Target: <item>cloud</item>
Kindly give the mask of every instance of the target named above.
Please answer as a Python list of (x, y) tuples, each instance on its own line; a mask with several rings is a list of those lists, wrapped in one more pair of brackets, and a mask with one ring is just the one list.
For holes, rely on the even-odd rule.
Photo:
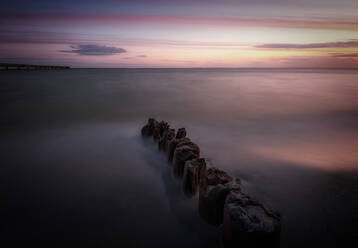
[(257, 48), (261, 48), (280, 49), (300, 49), (321, 48), (347, 48), (358, 47), (358, 40), (353, 39), (355, 40), (351, 40), (339, 42), (335, 42), (317, 43), (300, 44), (288, 43), (272, 43), (257, 45), (253, 47)]
[(330, 55), (334, 57), (341, 58), (358, 58), (358, 53), (347, 53), (349, 54), (345, 53), (331, 53)]
[(71, 46), (71, 50), (63, 50), (60, 52), (70, 53), (74, 53), (79, 55), (94, 56), (105, 56), (118, 54), (127, 52), (125, 49), (121, 48), (106, 46), (89, 44), (85, 45), (73, 45)]
[(2, 13), (0, 16), (0, 22), (9, 23), (26, 23), (40, 21), (44, 23), (59, 22), (65, 22), (72, 23), (76, 22), (93, 23), (111, 23), (158, 24), (193, 25), (235, 26), (258, 27), (272, 27), (301, 28), (305, 29), (310, 28), (316, 29), (349, 30), (356, 30), (358, 27), (358, 21), (354, 18), (334, 18), (324, 17), (318, 19), (314, 17), (308, 17), (304, 19), (300, 18), (280, 17), (275, 18), (269, 17), (239, 17), (217, 16), (200, 16), (196, 15), (192, 16), (184, 15), (170, 15), (169, 13), (165, 15), (153, 14), (130, 13), (112, 14), (74, 13), (19, 13), (14, 13), (10, 14)]
[(125, 57), (122, 59), (129, 59), (142, 58), (146, 58), (149, 56), (145, 55), (137, 55), (139, 56), (131, 57)]
[(352, 57), (345, 57), (339, 58), (329, 55), (327, 56), (294, 56), (282, 58), (273, 58), (265, 61), (267, 62), (265, 63), (274, 65), (274, 67), (281, 67), (304, 68), (358, 68), (358, 60)]

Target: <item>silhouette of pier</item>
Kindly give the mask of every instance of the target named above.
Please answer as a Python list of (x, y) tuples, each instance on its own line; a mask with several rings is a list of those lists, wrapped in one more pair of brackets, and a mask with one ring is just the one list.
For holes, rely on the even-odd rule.
[(0, 70), (55, 70), (70, 69), (70, 67), (68, 66), (62, 66), (44, 65), (39, 65), (25, 64), (7, 63), (0, 63)]

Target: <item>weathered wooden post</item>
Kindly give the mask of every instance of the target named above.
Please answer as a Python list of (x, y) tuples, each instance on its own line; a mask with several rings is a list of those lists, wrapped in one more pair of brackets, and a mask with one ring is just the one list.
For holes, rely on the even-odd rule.
[(268, 209), (256, 200), (240, 192), (230, 192), (226, 199), (224, 209), (224, 217), (222, 229), (222, 243), (224, 248), (249, 247), (279, 247), (280, 243), (280, 232), (281, 230), (280, 215)]

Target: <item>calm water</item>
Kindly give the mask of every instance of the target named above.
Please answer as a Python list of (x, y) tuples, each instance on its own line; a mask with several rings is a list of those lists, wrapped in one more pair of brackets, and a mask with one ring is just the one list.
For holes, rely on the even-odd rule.
[(157, 152), (152, 142), (142, 140), (138, 133), (148, 117), (167, 120), (176, 128), (186, 127), (190, 137), (201, 147), (203, 157), (209, 158), (219, 167), (242, 179), (245, 191), (281, 213), (283, 222), (281, 247), (357, 247), (358, 174), (358, 70), (169, 70), (74, 69), (65, 71), (0, 71), (1, 131), (0, 148), (1, 168), (0, 179), (2, 224), (6, 227), (5, 237), (0, 242), (11, 240), (14, 246), (35, 244), (50, 247), (74, 246), (81, 247), (218, 247), (218, 235), (216, 229), (205, 224), (199, 217), (196, 206), (197, 199), (187, 199), (181, 192), (180, 182), (173, 178), (170, 168), (163, 155)]

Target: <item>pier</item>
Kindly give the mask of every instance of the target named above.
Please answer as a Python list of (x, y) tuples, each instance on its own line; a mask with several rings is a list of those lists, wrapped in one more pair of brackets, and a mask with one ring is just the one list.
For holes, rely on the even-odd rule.
[(39, 65), (25, 64), (7, 63), (0, 63), (0, 70), (57, 70), (70, 69), (70, 67), (68, 66), (62, 66), (44, 65)]

